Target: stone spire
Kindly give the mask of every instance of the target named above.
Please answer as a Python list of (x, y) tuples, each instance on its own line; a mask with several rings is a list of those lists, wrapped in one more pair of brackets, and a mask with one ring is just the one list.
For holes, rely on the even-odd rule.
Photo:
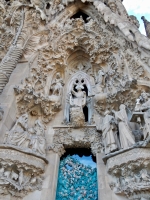
[(150, 38), (150, 22), (147, 20), (146, 19), (143, 15), (141, 18), (142, 19), (144, 23), (147, 36), (148, 37)]

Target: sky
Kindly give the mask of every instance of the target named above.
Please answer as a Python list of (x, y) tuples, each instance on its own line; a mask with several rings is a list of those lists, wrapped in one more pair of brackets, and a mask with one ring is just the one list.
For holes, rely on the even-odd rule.
[(145, 35), (145, 30), (143, 22), (141, 19), (141, 16), (145, 16), (145, 17), (149, 22), (150, 20), (150, 0), (123, 0), (123, 3), (125, 7), (128, 12), (129, 15), (133, 15), (136, 16), (140, 23), (140, 27), (139, 29), (143, 35), (144, 33)]
[(91, 166), (92, 168), (96, 168), (96, 163), (94, 162), (93, 161), (91, 156), (84, 156), (80, 157), (77, 155), (73, 155), (72, 157), (80, 161), (80, 163), (84, 164), (86, 166)]

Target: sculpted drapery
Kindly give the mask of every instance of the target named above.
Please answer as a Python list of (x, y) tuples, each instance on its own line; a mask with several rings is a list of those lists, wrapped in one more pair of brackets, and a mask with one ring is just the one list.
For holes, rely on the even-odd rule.
[(115, 116), (116, 120), (118, 120), (119, 135), (120, 139), (121, 148), (125, 149), (133, 145), (134, 143), (135, 145), (135, 140), (131, 130), (128, 123), (128, 119), (127, 114), (125, 109), (125, 105), (121, 104), (120, 107), (120, 111), (114, 111)]

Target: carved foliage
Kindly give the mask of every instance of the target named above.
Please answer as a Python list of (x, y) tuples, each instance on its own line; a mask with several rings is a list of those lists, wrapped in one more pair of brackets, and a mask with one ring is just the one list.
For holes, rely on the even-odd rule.
[(96, 153), (101, 152), (102, 150), (102, 140), (101, 136), (98, 132), (97, 133), (95, 128), (93, 128), (87, 127), (82, 129), (83, 132), (82, 136), (74, 136), (73, 132), (71, 128), (65, 128), (56, 129), (55, 132), (52, 145), (48, 147), (50, 149), (48, 150), (53, 150), (53, 151), (58, 153), (61, 157), (65, 152), (65, 148), (74, 148), (78, 147), (91, 148), (93, 154), (96, 155)]

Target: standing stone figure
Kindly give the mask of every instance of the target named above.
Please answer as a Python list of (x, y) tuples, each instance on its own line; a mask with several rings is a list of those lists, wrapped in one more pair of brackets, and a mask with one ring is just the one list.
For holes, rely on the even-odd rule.
[(85, 121), (85, 117), (83, 112), (83, 108), (86, 104), (86, 95), (85, 91), (83, 91), (81, 90), (85, 88), (81, 85), (78, 85), (74, 88), (78, 91), (76, 92), (72, 87), (72, 90), (70, 94), (70, 122), (74, 125), (72, 126), (80, 127), (84, 125)]
[(145, 122), (144, 131), (143, 129), (144, 140), (148, 138), (149, 136), (150, 138), (150, 98), (148, 98), (149, 94), (144, 92), (144, 93), (141, 94), (141, 96), (143, 99), (145, 103), (142, 104), (140, 108), (141, 109), (139, 110), (144, 112), (144, 118)]
[(108, 154), (117, 150), (118, 149), (118, 145), (119, 141), (117, 137), (117, 129), (114, 117), (108, 114), (111, 113), (107, 110), (105, 113), (105, 118), (104, 116), (103, 123), (99, 125), (102, 126), (97, 128), (102, 130), (103, 141), (105, 150), (105, 154)]
[(134, 143), (135, 145), (135, 139), (130, 128), (128, 124), (128, 119), (126, 111), (126, 108), (124, 104), (121, 104), (120, 107), (120, 111), (113, 111), (115, 115), (116, 120), (118, 120), (119, 135), (120, 139), (121, 148), (125, 149), (133, 145)]
[(25, 148), (27, 148), (29, 144), (30, 140), (29, 142), (29, 134), (27, 128), (28, 130), (28, 114), (25, 114), (20, 117), (19, 118), (16, 122), (13, 128), (11, 129), (7, 138), (7, 143), (10, 144), (18, 146)]
[(45, 133), (44, 127), (39, 120), (37, 120), (35, 121), (35, 125), (32, 132), (32, 130), (29, 130), (34, 134), (31, 139), (31, 143), (30, 144), (33, 151), (41, 154), (41, 155), (45, 154), (45, 148), (46, 144)]
[(52, 95), (61, 96), (62, 96), (62, 89), (64, 85), (63, 79), (61, 77), (59, 72), (58, 74), (57, 72), (56, 77), (54, 81), (51, 86), (51, 89), (50, 90), (52, 91)]
[[(85, 88), (84, 87), (80, 85), (77, 85), (76, 88), (77, 92), (72, 89), (71, 94), (70, 101), (70, 105), (73, 107), (79, 107), (83, 108), (85, 106), (86, 102), (86, 95), (85, 91), (83, 91), (81, 90)], [(74, 97), (73, 99), (72, 95), (73, 93)]]
[(98, 74), (96, 78), (96, 92), (98, 93), (103, 92), (103, 91), (105, 84), (105, 74), (101, 69), (100, 71), (99, 69)]

